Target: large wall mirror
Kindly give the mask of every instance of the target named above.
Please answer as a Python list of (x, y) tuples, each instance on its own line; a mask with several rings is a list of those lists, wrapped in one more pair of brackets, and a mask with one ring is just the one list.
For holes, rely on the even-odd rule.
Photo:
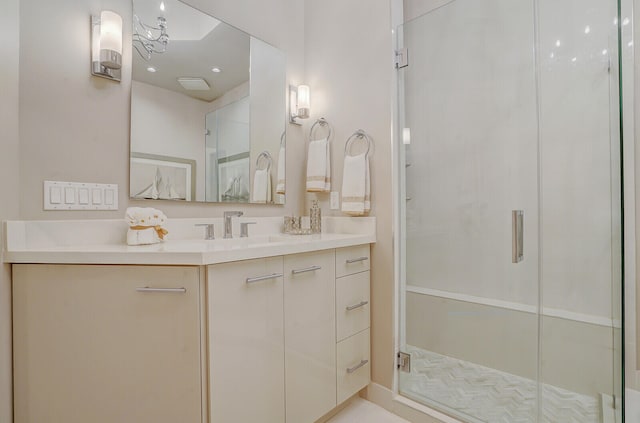
[(131, 105), (130, 198), (214, 202), (285, 204), (286, 57), (282, 51), (246, 33), (177, 0), (133, 0), (133, 60)]

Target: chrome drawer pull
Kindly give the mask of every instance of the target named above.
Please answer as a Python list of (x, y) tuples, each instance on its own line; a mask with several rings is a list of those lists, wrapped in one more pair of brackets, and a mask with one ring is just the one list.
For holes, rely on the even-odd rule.
[(160, 293), (186, 293), (186, 288), (159, 288), (143, 287), (139, 287), (135, 289), (138, 292)]
[(246, 281), (247, 284), (253, 283), (261, 281), (283, 277), (283, 273), (273, 273), (273, 274), (262, 276), (250, 278), (247, 278)]
[(353, 259), (347, 259), (346, 262), (347, 264), (351, 264), (368, 260), (369, 258), (365, 256), (361, 257)]
[(347, 373), (350, 374), (354, 372), (365, 365), (370, 361), (368, 360), (360, 360), (362, 361), (358, 364), (350, 368), (347, 368)]
[(361, 301), (360, 303), (355, 305), (345, 307), (347, 311), (351, 311), (359, 308), (364, 306), (368, 304), (368, 301)]
[(315, 271), (321, 269), (321, 266), (314, 265), (314, 266), (309, 267), (307, 268), (296, 270), (295, 269), (290, 272), (293, 274), (297, 274)]

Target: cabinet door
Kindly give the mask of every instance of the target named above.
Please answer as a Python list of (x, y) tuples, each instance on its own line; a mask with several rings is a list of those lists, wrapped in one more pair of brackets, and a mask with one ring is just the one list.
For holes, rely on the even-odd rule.
[(212, 423), (281, 423), (285, 422), (284, 401), (284, 345), (282, 257), (212, 265), (208, 267), (208, 289), (210, 372), (210, 414)]
[[(15, 423), (34, 423), (193, 422), (202, 422), (201, 332), (199, 268), (193, 267), (62, 265), (13, 265), (14, 364)], [(139, 292), (145, 287), (169, 290)]]
[(286, 398), (286, 423), (308, 423), (313, 422), (336, 406), (335, 293), (335, 250), (324, 251), (284, 256), (285, 340)]

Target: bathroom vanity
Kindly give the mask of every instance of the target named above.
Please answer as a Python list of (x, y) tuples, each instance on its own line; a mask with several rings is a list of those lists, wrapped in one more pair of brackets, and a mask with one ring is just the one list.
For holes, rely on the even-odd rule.
[[(219, 240), (177, 239), (153, 246), (129, 247), (119, 244), (83, 245), (54, 245), (46, 238), (55, 238), (51, 222), (8, 222), (8, 261), (13, 262), (15, 419), (17, 423), (50, 421), (79, 422), (211, 422), (312, 423), (366, 386), (370, 381), (369, 316), (370, 243), (375, 242), (375, 220), (354, 227), (362, 233), (329, 233), (307, 237), (259, 234), (271, 229), (259, 224), (256, 236), (245, 239)], [(191, 221), (177, 223), (190, 228)]]

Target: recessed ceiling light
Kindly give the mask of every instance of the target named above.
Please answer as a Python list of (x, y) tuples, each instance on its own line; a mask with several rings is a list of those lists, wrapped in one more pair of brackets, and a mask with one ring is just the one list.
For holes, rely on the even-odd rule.
[(150, 66), (145, 69), (149, 72), (154, 73), (158, 70), (155, 67), (151, 66)]
[(217, 67), (214, 67), (210, 70), (215, 73), (220, 73), (221, 71), (221, 69)]

